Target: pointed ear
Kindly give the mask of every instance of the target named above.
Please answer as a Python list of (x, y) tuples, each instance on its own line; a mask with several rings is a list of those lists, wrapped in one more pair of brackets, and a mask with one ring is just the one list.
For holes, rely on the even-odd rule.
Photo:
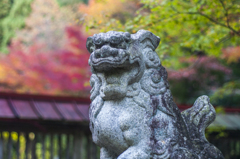
[(149, 31), (144, 30), (140, 30), (135, 34), (134, 35), (135, 37), (134, 38), (138, 39), (138, 40), (141, 44), (142, 45), (142, 49), (147, 48), (145, 47), (149, 47), (152, 48), (153, 52), (158, 46), (160, 41), (160, 38)]
[(128, 51), (130, 52), (129, 59), (129, 61), (131, 64), (135, 62), (136, 61), (140, 61), (141, 56), (141, 52), (139, 51), (139, 47), (138, 47), (133, 44), (132, 46), (131, 44)]
[(90, 54), (91, 53), (94, 51), (95, 51), (95, 44), (93, 42), (93, 38), (91, 37), (89, 37), (87, 38), (86, 47)]

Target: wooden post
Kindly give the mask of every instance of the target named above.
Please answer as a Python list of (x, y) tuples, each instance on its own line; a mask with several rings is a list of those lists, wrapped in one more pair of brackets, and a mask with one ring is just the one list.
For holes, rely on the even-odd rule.
[(31, 139), (31, 159), (36, 159), (36, 134), (33, 139), (32, 141)]
[(26, 141), (25, 154), (25, 159), (28, 159), (29, 145), (29, 137), (28, 133), (25, 133), (24, 138), (25, 136)]
[(61, 140), (62, 142), (61, 138), (61, 134), (59, 134), (58, 137), (58, 151), (59, 159), (62, 159), (62, 143)]
[(54, 157), (54, 141), (53, 143), (54, 138), (54, 134), (51, 134), (50, 137), (50, 159), (53, 159)]
[(19, 149), (20, 147), (20, 141), (19, 143), (20, 139), (20, 132), (17, 132), (18, 136), (17, 134), (18, 137), (16, 145), (16, 158), (19, 159), (20, 157)]
[(91, 154), (91, 147), (92, 149), (91, 141), (92, 143), (90, 136), (87, 136), (87, 157), (88, 159), (92, 159)]
[(97, 147), (92, 141), (91, 139), (92, 150), (91, 155), (92, 153), (92, 159), (97, 159)]
[(70, 155), (70, 157), (69, 155), (70, 159), (73, 159), (74, 145), (74, 136), (72, 133), (70, 136), (69, 134), (70, 146), (69, 144), (69, 149), (70, 153), (69, 151)]
[(240, 156), (240, 140), (238, 139), (236, 144), (237, 156)]
[(8, 159), (12, 159), (12, 155), (11, 157), (12, 153), (12, 141), (11, 132), (9, 132), (8, 142), (7, 147), (7, 157)]
[(65, 134), (67, 135), (67, 139), (66, 144), (67, 142), (66, 149), (66, 159), (69, 159), (70, 157), (69, 153), (70, 141), (70, 134)]
[(0, 141), (0, 158), (3, 159), (3, 136), (2, 135), (3, 133), (1, 131), (0, 136), (1, 134)]
[(82, 141), (83, 135), (80, 133), (75, 133), (73, 137), (73, 142), (74, 140), (73, 147), (73, 159), (83, 159), (82, 148), (83, 148)]
[(42, 133), (41, 137), (42, 151), (42, 159), (45, 159), (45, 135), (46, 134)]

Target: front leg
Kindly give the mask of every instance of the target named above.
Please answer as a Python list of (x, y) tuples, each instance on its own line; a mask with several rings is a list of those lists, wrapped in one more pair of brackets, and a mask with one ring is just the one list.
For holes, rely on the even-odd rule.
[(144, 148), (139, 145), (138, 146), (134, 146), (130, 147), (120, 155), (117, 159), (150, 159), (150, 155), (144, 150)]
[(130, 129), (129, 129), (122, 133), (124, 137), (126, 142), (131, 146), (121, 154), (119, 156), (117, 159), (150, 159), (151, 153), (152, 151), (150, 143), (150, 133), (146, 127), (144, 132), (144, 128), (143, 125), (141, 129), (141, 127), (137, 127)]
[(129, 147), (123, 152), (121, 153), (117, 159), (150, 159), (151, 154), (152, 152), (151, 143), (150, 139), (152, 134), (152, 131), (149, 125), (149, 115), (146, 113), (144, 108), (140, 107), (134, 103), (130, 103), (126, 109), (125, 108), (126, 112), (132, 112), (132, 114), (128, 114), (128, 115), (123, 114), (119, 119), (120, 127), (123, 133), (123, 136), (125, 141)]
[(117, 157), (117, 155), (112, 152), (111, 152), (105, 148), (103, 146), (100, 150), (100, 159), (116, 159)]

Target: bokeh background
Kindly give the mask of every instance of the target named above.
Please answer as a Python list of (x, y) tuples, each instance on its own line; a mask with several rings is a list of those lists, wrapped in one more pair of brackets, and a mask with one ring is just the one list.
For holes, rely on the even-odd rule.
[[(88, 98), (90, 90), (89, 78), (91, 74), (88, 64), (89, 55), (85, 46), (87, 37), (100, 32), (106, 32), (112, 30), (134, 33), (141, 29), (149, 30), (162, 39), (157, 51), (163, 66), (167, 68), (170, 86), (175, 102), (181, 105), (192, 105), (198, 96), (205, 94), (209, 96), (218, 113), (226, 113), (227, 108), (239, 115), (240, 103), (240, 0), (234, 0), (122, 0), (0, 0), (0, 92), (11, 92), (23, 94), (31, 94)], [(215, 132), (217, 137), (227, 137), (228, 133), (222, 128), (209, 129), (209, 133)], [(236, 151), (229, 153), (230, 159), (232, 154), (240, 153)], [(240, 141), (237, 145), (240, 151)]]
[(202, 94), (206, 94), (210, 96), (212, 101), (215, 106), (219, 106), (236, 107), (240, 106), (240, 61), (239, 63), (240, 55), (240, 21), (240, 2), (235, 0), (215, 0), (210, 2), (203, 0), (198, 1), (192, 0), (171, 1), (165, 0), (154, 1), (148, 0), (132, 0), (128, 1), (124, 0), (16, 0), (2, 0), (0, 4), (0, 53), (1, 57), (0, 68), (0, 91), (11, 91), (21, 93), (48, 94), (55, 95), (85, 96), (89, 96), (89, 81), (90, 73), (87, 61), (89, 55), (85, 47), (86, 37), (95, 33), (104, 32), (112, 30), (125, 31), (133, 33), (140, 29), (146, 29), (161, 37), (161, 42), (157, 51), (162, 61), (162, 64), (167, 68), (172, 92), (177, 103), (192, 104), (197, 97)]

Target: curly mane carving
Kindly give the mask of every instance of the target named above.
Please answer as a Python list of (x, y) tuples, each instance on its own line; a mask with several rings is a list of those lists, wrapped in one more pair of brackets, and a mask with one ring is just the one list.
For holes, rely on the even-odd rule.
[(91, 66), (92, 74), (90, 81), (92, 87), (91, 94), (91, 104), (89, 113), (90, 117), (90, 128), (92, 132), (92, 137), (94, 142), (101, 147), (101, 159), (164, 159), (169, 158), (174, 159), (223, 158), (221, 152), (214, 146), (207, 141), (204, 134), (205, 129), (215, 118), (215, 110), (209, 102), (208, 96), (202, 96), (197, 99), (193, 107), (181, 113), (173, 100), (167, 79), (167, 73), (155, 51), (160, 41), (160, 38), (145, 30), (141, 30), (134, 34), (130, 34), (126, 32), (118, 32), (112, 31), (105, 33), (96, 34), (92, 37), (89, 37), (87, 41), (87, 48), (90, 53), (89, 65)]

